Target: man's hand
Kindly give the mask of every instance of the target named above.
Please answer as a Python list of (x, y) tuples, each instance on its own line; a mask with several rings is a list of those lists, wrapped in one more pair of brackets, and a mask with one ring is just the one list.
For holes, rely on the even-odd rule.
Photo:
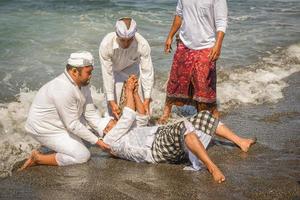
[(219, 57), (221, 53), (221, 49), (223, 40), (225, 33), (221, 31), (218, 31), (217, 34), (216, 42), (214, 46), (211, 50), (208, 57), (211, 62), (217, 61), (217, 60)]
[(97, 144), (99, 148), (100, 148), (104, 151), (110, 153), (111, 149), (110, 146), (105, 143), (101, 140), (99, 139), (96, 144)]
[(211, 50), (209, 54), (209, 60), (212, 62), (217, 61), (217, 60), (219, 57), (221, 53), (221, 45), (217, 44), (215, 44), (215, 45)]
[(172, 38), (171, 37), (167, 37), (166, 41), (165, 42), (165, 51), (164, 49), (165, 53), (170, 53), (172, 49), (172, 45), (171, 47), (172, 43)]
[(114, 101), (109, 101), (109, 105), (111, 109), (114, 116), (118, 119), (120, 118), (121, 111), (119, 107), (115, 101), (113, 100)]
[(151, 102), (150, 98), (146, 98), (144, 101), (143, 106), (144, 104), (144, 109), (146, 110), (146, 114), (148, 114), (149, 116), (150, 112), (150, 100)]

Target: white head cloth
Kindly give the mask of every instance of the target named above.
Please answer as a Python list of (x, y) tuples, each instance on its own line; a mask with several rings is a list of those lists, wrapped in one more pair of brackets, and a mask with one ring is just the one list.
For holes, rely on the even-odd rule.
[(103, 131), (111, 120), (115, 118), (111, 117), (103, 117), (102, 119), (101, 117), (100, 123), (98, 125), (99, 128)]
[(86, 51), (77, 51), (79, 52), (72, 53), (69, 58), (67, 62), (70, 65), (74, 67), (80, 67), (89, 66), (93, 66), (94, 64), (94, 60), (93, 56), (90, 52)]
[(117, 21), (115, 27), (117, 35), (122, 38), (132, 38), (135, 34), (137, 31), (137, 25), (135, 21), (131, 17), (131, 23), (129, 29), (127, 27), (124, 21), (122, 20), (124, 18), (122, 18), (118, 20)]

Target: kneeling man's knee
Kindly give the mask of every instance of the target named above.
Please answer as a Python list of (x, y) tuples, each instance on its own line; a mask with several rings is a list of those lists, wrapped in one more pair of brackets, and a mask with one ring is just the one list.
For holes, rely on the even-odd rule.
[(77, 153), (75, 154), (77, 155), (74, 155), (75, 162), (79, 164), (87, 162), (90, 158), (91, 156), (90, 152), (86, 149), (86, 150), (83, 151), (83, 150)]

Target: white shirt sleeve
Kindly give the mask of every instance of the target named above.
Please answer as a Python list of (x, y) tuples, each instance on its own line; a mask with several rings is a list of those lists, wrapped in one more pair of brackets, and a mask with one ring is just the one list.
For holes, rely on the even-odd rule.
[(214, 4), (214, 12), (215, 24), (217, 32), (220, 31), (224, 32), (225, 34), (227, 26), (228, 22), (228, 11), (227, 4), (226, 0), (216, 0)]
[(59, 116), (67, 130), (71, 133), (72, 133), (89, 142), (94, 145), (98, 140), (98, 138), (85, 126), (81, 123), (78, 114), (78, 110), (77, 105), (76, 98), (72, 92), (67, 90), (68, 91), (56, 91), (52, 98), (56, 108)]
[(113, 129), (110, 130), (106, 135), (103, 140), (106, 144), (111, 145), (116, 141), (129, 132), (130, 129), (132, 125), (136, 118), (136, 112), (131, 109), (127, 107), (124, 107), (122, 116), (121, 117)]
[(151, 54), (151, 49), (147, 41), (141, 48), (140, 69), (141, 75), (140, 75), (142, 87), (144, 92), (144, 96), (145, 98), (149, 98), (151, 97), (151, 93), (154, 83), (154, 72), (151, 57), (150, 52)]
[(182, 17), (183, 13), (183, 8), (182, 1), (180, 0), (178, 0), (177, 4), (176, 11), (175, 15)]
[(134, 124), (138, 127), (143, 127), (147, 126), (149, 121), (150, 117), (149, 115), (144, 115), (137, 113), (136, 116), (136, 124)]
[(113, 63), (111, 59), (111, 55), (110, 55), (108, 50), (105, 44), (105, 41), (102, 41), (99, 48), (99, 54), (102, 72), (103, 84), (105, 93), (108, 101), (114, 100), (114, 84), (115, 82), (113, 74)]
[(103, 137), (103, 130), (99, 127), (101, 119), (99, 112), (96, 107), (93, 101), (91, 94), (91, 90), (88, 88), (87, 87), (86, 102), (84, 110), (84, 113), (83, 113), (86, 120), (89, 126), (93, 129), (98, 133), (100, 137)]

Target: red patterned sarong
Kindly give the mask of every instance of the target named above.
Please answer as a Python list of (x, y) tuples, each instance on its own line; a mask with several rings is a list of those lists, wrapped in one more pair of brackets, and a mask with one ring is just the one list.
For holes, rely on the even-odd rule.
[[(167, 86), (167, 97), (184, 98), (191, 98), (197, 102), (212, 103), (216, 102), (216, 63), (209, 61), (208, 55), (211, 49), (210, 48), (198, 50), (193, 50), (188, 48), (181, 42), (179, 42), (175, 53), (171, 70)], [(192, 87), (192, 95), (190, 93)]]

